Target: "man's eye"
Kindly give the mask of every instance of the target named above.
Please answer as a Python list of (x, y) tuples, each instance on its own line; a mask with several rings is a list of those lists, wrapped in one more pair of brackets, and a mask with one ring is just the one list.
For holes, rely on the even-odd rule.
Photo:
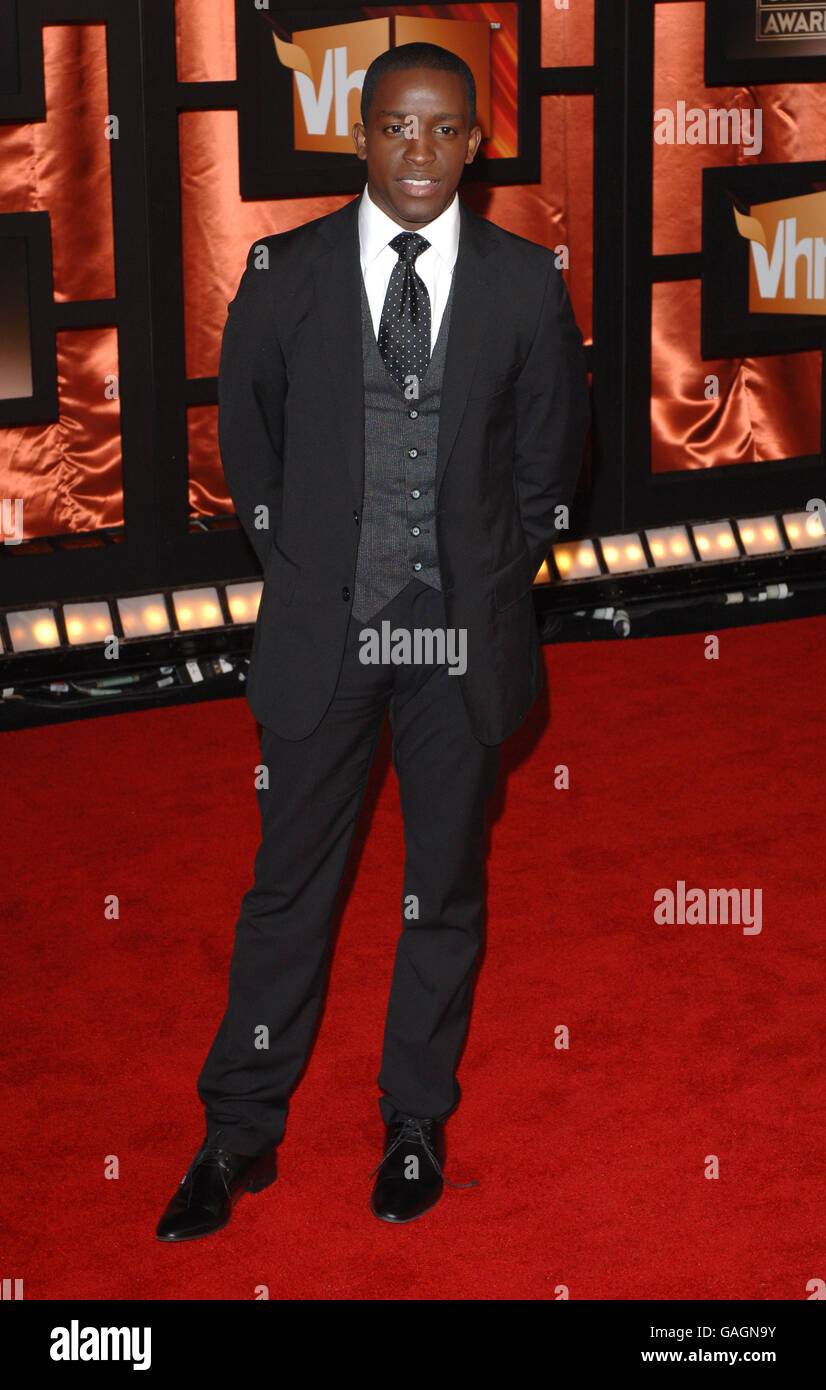
[(436, 129), (443, 131), (445, 131), (451, 134), (457, 134), (456, 128), (448, 126), (441, 126)]
[(385, 127), (385, 132), (392, 132), (394, 133), (403, 130), (405, 127), (401, 124), (398, 123)]

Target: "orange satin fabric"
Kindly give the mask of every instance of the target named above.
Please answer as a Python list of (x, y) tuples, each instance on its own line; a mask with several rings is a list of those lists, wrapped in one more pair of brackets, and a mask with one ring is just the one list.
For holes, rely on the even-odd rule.
[(569, 0), (569, 8), (558, 8), (553, 0), (542, 0), (541, 11), (541, 36), (540, 59), (542, 66), (588, 66), (594, 63), (594, 22), (595, 0)]
[(212, 81), (230, 81), (236, 79), (235, 28), (235, 0), (175, 0), (176, 63), (178, 79), (183, 82)]
[[(652, 290), (651, 472), (701, 468), (819, 453), (821, 433), (821, 353), (817, 351), (705, 361), (700, 356), (700, 280), (655, 284)], [(702, 167), (795, 162), (826, 159), (826, 83), (743, 87), (705, 87), (703, 83), (704, 3), (660, 4), (655, 6), (655, 59), (654, 108), (675, 111), (679, 99), (689, 108), (762, 109), (762, 151), (748, 156), (740, 145), (653, 144), (654, 160), (652, 251), (656, 254), (694, 253), (702, 250)], [(705, 378), (713, 374), (719, 378), (719, 399), (705, 400)]]
[[(661, 282), (652, 287), (651, 463), (653, 472), (734, 464), (819, 453), (820, 442), (821, 353), (815, 351), (748, 358), (701, 359), (697, 348), (700, 338), (700, 280)], [(705, 399), (707, 377), (717, 376), (718, 399)]]
[(0, 213), (46, 211), (50, 216), (55, 299), (62, 301), (113, 297), (115, 293), (110, 166), (111, 142), (104, 137), (105, 120), (108, 114), (105, 25), (43, 27), (46, 120), (23, 125), (0, 125)]
[(124, 516), (121, 465), (119, 400), (105, 397), (106, 378), (118, 373), (117, 330), (113, 327), (62, 330), (56, 334), (60, 419), (54, 423), (0, 429), (0, 496), (23, 499), (23, 539), (123, 525)]

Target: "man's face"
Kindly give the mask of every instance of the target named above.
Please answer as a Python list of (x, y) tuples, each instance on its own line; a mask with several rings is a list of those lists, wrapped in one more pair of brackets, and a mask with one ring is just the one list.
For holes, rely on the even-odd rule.
[(366, 126), (356, 123), (352, 132), (357, 155), (367, 162), (368, 176), (367, 185), (371, 199), (401, 227), (413, 231), (435, 219), (450, 204), (461, 177), (463, 166), (472, 162), (483, 135), (478, 125), (471, 129), (465, 84), (458, 74), (425, 68), (387, 73), (377, 81)]

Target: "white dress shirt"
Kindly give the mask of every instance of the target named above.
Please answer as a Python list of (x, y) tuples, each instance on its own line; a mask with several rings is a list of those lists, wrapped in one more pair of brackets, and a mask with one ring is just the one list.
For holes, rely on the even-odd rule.
[[(378, 338), (382, 310), (391, 274), (398, 261), (398, 255), (388, 243), (404, 230), (374, 203), (365, 187), (360, 203), (358, 217), (361, 268), (375, 333)], [(451, 203), (436, 219), (418, 229), (431, 244), (416, 259), (415, 268), (427, 288), (431, 310), (431, 354), (434, 348), (450, 289), (459, 245), (460, 215), (458, 194), (454, 193)]]

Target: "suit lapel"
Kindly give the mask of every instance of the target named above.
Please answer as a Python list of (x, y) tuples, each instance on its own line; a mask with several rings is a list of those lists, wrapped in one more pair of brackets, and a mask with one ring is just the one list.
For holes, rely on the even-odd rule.
[[(361, 277), (358, 231), (358, 197), (323, 221), (324, 248), (314, 267), (316, 306), (326, 358), (327, 372), (319, 371), (319, 383), (329, 382), (336, 416), (336, 425), (355, 501), (361, 503), (364, 471), (364, 387), (361, 345)], [(460, 238), (454, 274), (453, 299), (442, 385), (437, 453), (436, 490), (437, 494), (464, 411), (481, 345), (493, 329), (494, 279), (489, 254), (497, 245), (486, 221), (460, 204)]]
[(316, 262), (314, 273), (317, 312), (327, 361), (327, 371), (319, 370), (319, 391), (330, 389), (335, 413), (336, 430), (349, 474), (354, 501), (360, 505), (363, 491), (364, 461), (364, 390), (361, 342), (361, 277), (358, 226), (358, 197), (323, 221), (322, 229), (327, 247)]
[(482, 343), (492, 331), (493, 277), (488, 254), (496, 245), (487, 223), (460, 203), (460, 238), (454, 274), (453, 297), (441, 395), (437, 455), (436, 490), (437, 495), (464, 411)]

